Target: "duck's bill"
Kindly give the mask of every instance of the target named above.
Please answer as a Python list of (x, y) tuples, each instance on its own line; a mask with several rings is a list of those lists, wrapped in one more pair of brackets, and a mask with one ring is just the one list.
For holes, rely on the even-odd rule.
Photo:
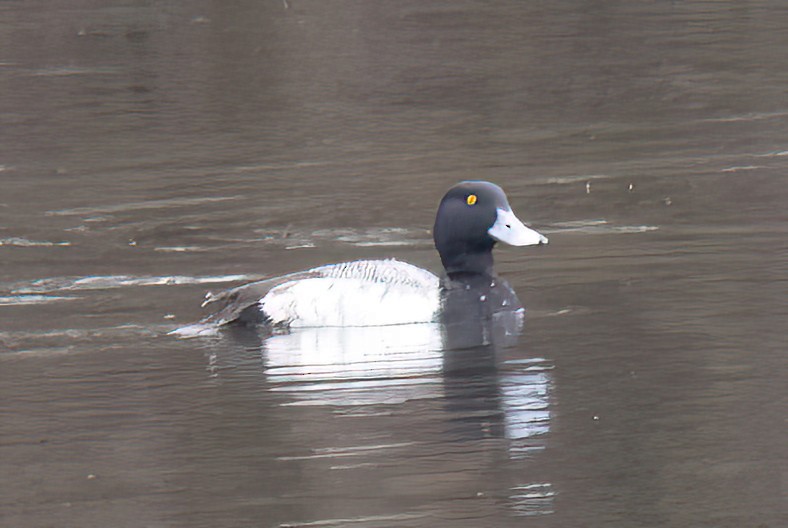
[(488, 229), (488, 234), (497, 241), (516, 246), (539, 245), (548, 243), (547, 237), (528, 227), (517, 218), (511, 210), (506, 210), (498, 208), (497, 211), (497, 218), (492, 227)]

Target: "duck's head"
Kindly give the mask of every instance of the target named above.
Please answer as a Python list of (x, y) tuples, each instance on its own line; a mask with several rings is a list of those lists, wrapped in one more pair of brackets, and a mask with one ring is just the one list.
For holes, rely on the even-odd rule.
[(449, 276), (465, 273), (493, 275), (492, 249), (497, 241), (517, 246), (548, 244), (547, 238), (524, 224), (513, 213), (503, 190), (495, 184), (483, 181), (464, 181), (450, 188), (441, 201), (437, 213), (433, 233), (434, 243)]

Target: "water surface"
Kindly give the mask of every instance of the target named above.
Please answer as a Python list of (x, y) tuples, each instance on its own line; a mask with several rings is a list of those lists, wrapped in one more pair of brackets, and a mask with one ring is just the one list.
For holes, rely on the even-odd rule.
[[(57, 6), (37, 1), (0, 3), (0, 520), (4, 526), (288, 526), (655, 526), (774, 527), (786, 525), (785, 376), (788, 170), (788, 14), (778, 2), (318, 2), (81, 2)], [(177, 340), (165, 333), (198, 318), (205, 291), (348, 259), (392, 257), (440, 271), (429, 233), (437, 203), (447, 186), (468, 178), (490, 179), (505, 187), (516, 213), (551, 238), (547, 248), (499, 248), (496, 265), (528, 307), (520, 336), (470, 327), (467, 334), (433, 325), (361, 330), (312, 329), (271, 337), (252, 332), (227, 332), (210, 339)]]

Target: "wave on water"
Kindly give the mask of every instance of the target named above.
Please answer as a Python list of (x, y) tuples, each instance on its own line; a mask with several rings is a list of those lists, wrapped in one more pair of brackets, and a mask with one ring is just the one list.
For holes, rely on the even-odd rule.
[(161, 199), (159, 200), (151, 200), (103, 206), (74, 208), (70, 209), (52, 210), (45, 212), (49, 216), (64, 216), (113, 213), (142, 210), (199, 205), (210, 203), (235, 200), (243, 197), (241, 196), (212, 196), (210, 197), (184, 198)]
[(745, 166), (734, 166), (728, 167), (721, 169), (721, 172), (727, 173), (745, 171), (749, 171), (763, 169), (769, 167), (758, 165), (747, 165)]
[(33, 294), (29, 295), (24, 294), (22, 295), (0, 296), (0, 306), (14, 306), (25, 305), (44, 304), (61, 301), (73, 300), (77, 298), (72, 296), (60, 296), (38, 295)]
[(640, 233), (658, 230), (659, 226), (643, 225), (612, 225), (607, 220), (601, 219), (585, 219), (581, 220), (552, 223), (552, 228), (542, 229), (546, 233), (559, 232), (565, 232), (569, 231), (576, 232), (581, 232), (587, 234), (612, 234), (616, 233), (621, 234)]
[(418, 230), (396, 227), (379, 227), (377, 228), (355, 229), (333, 229), (317, 230), (311, 234), (314, 239), (332, 240), (342, 242), (361, 247), (376, 246), (408, 246), (419, 245), (423, 243), (432, 243), (427, 230)]
[(214, 337), (219, 335), (219, 325), (208, 323), (196, 323), (183, 326), (175, 329), (168, 332), (168, 335), (172, 335), (181, 338), (185, 339), (197, 337)]
[(788, 113), (787, 111), (776, 111), (774, 112), (755, 112), (744, 114), (712, 118), (705, 120), (712, 122), (743, 122), (756, 121), (768, 119), (777, 119), (785, 117)]
[(163, 276), (141, 277), (121, 275), (80, 277), (76, 278), (51, 278), (34, 280), (26, 285), (18, 286), (13, 290), (13, 294), (24, 294), (82, 290), (95, 290), (142, 286), (186, 285), (224, 283), (231, 282), (257, 280), (261, 277), (255, 276), (238, 274), (232, 275), (195, 277), (191, 276)]
[(545, 183), (552, 184), (559, 184), (559, 185), (575, 183), (601, 179), (608, 179), (612, 177), (604, 174), (599, 174), (585, 175), (581, 174), (579, 175), (573, 175), (561, 177), (552, 177), (547, 179)]
[(51, 330), (29, 331), (0, 331), (0, 361), (27, 358), (43, 358), (68, 354), (74, 354), (96, 350), (90, 346), (85, 346), (86, 343), (95, 343), (96, 339), (120, 340), (129, 338), (133, 336), (138, 337), (156, 338), (162, 335), (162, 325), (148, 325), (122, 324), (124, 325), (96, 328), (74, 328)]
[(207, 247), (197, 246), (161, 246), (159, 247), (155, 247), (153, 251), (172, 253), (195, 252), (205, 252), (211, 250)]
[(0, 246), (30, 247), (42, 247), (65, 246), (70, 246), (72, 242), (63, 241), (59, 242), (45, 241), (32, 240), (21, 237), (12, 237), (0, 239)]
[(341, 243), (359, 247), (408, 247), (431, 246), (432, 240), (428, 230), (396, 227), (374, 227), (370, 228), (335, 228), (304, 231), (287, 229), (283, 230), (257, 230), (261, 238), (242, 241), (248, 243), (257, 243), (262, 242), (284, 246), (287, 250), (313, 248), (327, 244)]
[(119, 74), (117, 70), (109, 68), (84, 68), (69, 66), (63, 66), (59, 67), (52, 67), (35, 70), (30, 72), (28, 75), (36, 77), (57, 77), (83, 75), (114, 75)]
[(766, 158), (779, 157), (783, 157), (788, 156), (788, 150), (782, 150), (780, 151), (773, 151), (761, 154), (755, 154), (752, 156), (757, 157)]

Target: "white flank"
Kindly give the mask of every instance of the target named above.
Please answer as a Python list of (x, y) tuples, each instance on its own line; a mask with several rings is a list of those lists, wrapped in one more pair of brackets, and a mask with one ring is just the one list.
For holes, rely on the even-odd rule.
[(430, 322), (434, 321), (439, 308), (439, 280), (434, 274), (409, 264), (393, 260), (357, 261), (316, 268), (310, 271), (320, 275), (284, 283), (272, 289), (260, 302), (260, 307), (274, 325), (296, 327), (355, 326), (378, 326)]

